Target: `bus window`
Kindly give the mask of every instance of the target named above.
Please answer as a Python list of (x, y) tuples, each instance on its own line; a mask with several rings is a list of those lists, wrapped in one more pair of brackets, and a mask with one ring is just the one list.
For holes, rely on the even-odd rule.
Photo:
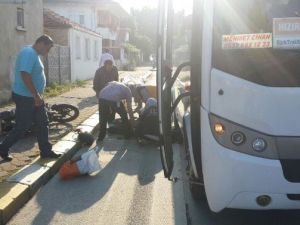
[[(292, 0), (252, 0), (248, 1), (232, 0), (221, 0), (216, 2), (214, 14), (214, 30), (213, 53), (213, 67), (237, 77), (266, 86), (283, 87), (300, 87), (300, 52), (298, 48), (288, 49), (279, 49), (272, 47), (272, 43), (273, 25), (274, 19), (283, 18), (291, 18), (298, 17), (300, 12), (300, 1)], [(246, 41), (251, 38), (259, 40), (252, 44)], [(233, 41), (240, 40), (245, 43), (238, 44)], [(224, 44), (224, 37), (229, 42)]]

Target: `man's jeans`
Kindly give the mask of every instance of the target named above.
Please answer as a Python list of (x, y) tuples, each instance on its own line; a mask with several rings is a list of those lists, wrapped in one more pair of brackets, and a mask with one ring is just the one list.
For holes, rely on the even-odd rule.
[(100, 123), (99, 128), (100, 128), (99, 135), (99, 140), (103, 140), (106, 135), (106, 131), (107, 123), (109, 119), (111, 114), (110, 109), (119, 114), (121, 118), (122, 122), (122, 130), (125, 137), (125, 138), (129, 138), (132, 134), (132, 128), (128, 120), (127, 113), (127, 112), (122, 102), (121, 101), (119, 106), (118, 107), (116, 102), (108, 101), (104, 99), (99, 99), (99, 121)]
[(9, 148), (19, 140), (29, 128), (31, 128), (34, 123), (37, 129), (36, 131), (37, 139), (40, 151), (42, 156), (46, 156), (51, 151), (52, 147), (48, 139), (49, 130), (49, 126), (47, 113), (44, 105), (39, 107), (35, 107), (34, 103), (34, 99), (31, 97), (27, 97), (19, 95), (13, 93), (12, 98), (16, 105), (15, 118), (16, 123), (13, 129), (7, 136), (4, 141), (0, 145), (0, 152), (6, 154), (9, 150)]

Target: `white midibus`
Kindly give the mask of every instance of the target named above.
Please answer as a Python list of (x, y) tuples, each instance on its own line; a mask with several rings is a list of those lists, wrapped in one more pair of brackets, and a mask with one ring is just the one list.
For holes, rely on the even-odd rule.
[[(206, 197), (211, 211), (218, 212), (226, 208), (253, 209), (293, 209), (300, 208), (300, 42), (300, 0), (194, 0), (192, 24), (191, 61), (180, 65), (172, 76), (172, 63), (172, 1), (161, 0), (159, 9), (157, 59), (157, 79), (161, 141), (161, 155), (165, 176), (171, 178), (173, 166), (171, 120), (172, 115), (176, 115), (176, 120), (182, 128), (189, 157), (190, 172), (189, 174), (192, 191)], [(180, 94), (177, 100), (173, 101), (173, 85), (181, 68), (190, 64), (190, 91)], [(189, 98), (189, 106), (183, 111), (181, 105), (185, 98)]]

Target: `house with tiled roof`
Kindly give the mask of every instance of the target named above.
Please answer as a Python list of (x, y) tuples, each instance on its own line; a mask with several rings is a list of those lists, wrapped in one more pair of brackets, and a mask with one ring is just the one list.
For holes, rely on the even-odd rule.
[[(99, 62), (99, 58), (102, 51), (102, 39), (101, 35), (92, 30), (81, 25), (48, 9), (44, 8), (44, 32), (53, 38), (55, 44), (61, 46), (65, 46), (69, 47), (70, 73), (70, 81), (81, 80), (85, 80), (93, 78), (94, 74), (98, 67)], [(51, 65), (48, 67), (51, 68)]]
[(110, 50), (114, 57), (117, 64), (121, 66), (128, 63), (127, 57), (124, 52), (123, 44), (129, 41), (130, 30), (122, 25), (121, 21), (130, 16), (120, 5), (120, 4), (111, 0), (44, 0), (44, 7), (50, 9), (58, 14), (92, 30), (98, 33), (102, 36), (102, 47)]

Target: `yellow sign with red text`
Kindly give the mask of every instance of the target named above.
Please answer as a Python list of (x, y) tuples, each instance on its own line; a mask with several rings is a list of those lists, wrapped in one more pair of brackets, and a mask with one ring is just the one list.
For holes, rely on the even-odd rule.
[(223, 35), (222, 38), (222, 49), (246, 49), (267, 48), (272, 48), (272, 33), (256, 33), (252, 34), (248, 34), (228, 35)]

